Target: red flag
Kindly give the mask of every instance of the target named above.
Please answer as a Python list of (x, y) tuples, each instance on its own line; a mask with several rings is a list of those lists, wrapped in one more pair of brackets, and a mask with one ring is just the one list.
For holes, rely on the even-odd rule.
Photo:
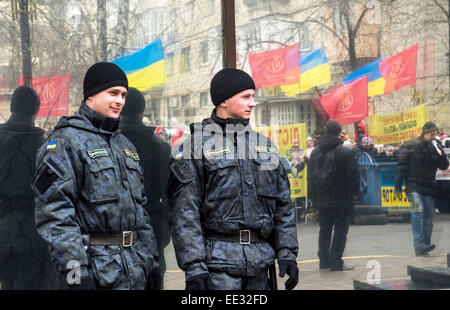
[(359, 79), (352, 83), (340, 87), (327, 94), (323, 95), (320, 100), (323, 110), (327, 113), (330, 119), (338, 121), (342, 125), (350, 124), (362, 120), (368, 116), (368, 81), (367, 77)]
[(414, 84), (416, 81), (416, 75), (417, 55), (418, 45), (417, 43), (412, 46), (401, 52), (384, 60), (380, 61), (379, 65), (379, 69), (381, 74), (386, 80), (385, 89), (384, 93), (387, 94), (391, 92), (399, 89), (407, 85)]
[[(41, 117), (58, 116), (68, 115), (70, 83), (70, 73), (64, 75), (51, 77), (52, 78), (33, 78), (32, 84), (34, 88), (39, 95), (41, 104), (37, 116)], [(23, 85), (23, 78), (19, 78), (19, 85)]]
[(294, 84), (299, 82), (300, 72), (300, 60), (299, 43), (298, 43), (282, 48), (261, 53), (249, 54), (249, 61), (256, 88), (264, 88), (288, 84)]

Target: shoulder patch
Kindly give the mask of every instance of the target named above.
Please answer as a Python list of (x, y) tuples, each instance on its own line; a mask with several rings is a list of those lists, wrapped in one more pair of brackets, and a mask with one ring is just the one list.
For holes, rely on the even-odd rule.
[(90, 158), (94, 159), (98, 157), (107, 156), (105, 157), (109, 156), (107, 150), (103, 148), (99, 148), (99, 149), (88, 150), (87, 152)]
[(56, 142), (54, 141), (49, 141), (47, 144), (46, 150), (47, 148), (47, 150), (52, 149), (56, 149)]

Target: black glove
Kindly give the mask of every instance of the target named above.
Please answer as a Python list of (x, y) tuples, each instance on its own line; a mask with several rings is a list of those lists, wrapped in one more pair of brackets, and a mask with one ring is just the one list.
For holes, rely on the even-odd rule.
[(207, 288), (207, 283), (209, 276), (209, 274), (208, 273), (204, 273), (193, 277), (186, 281), (186, 290), (206, 290)]
[(285, 283), (285, 289), (288, 290), (292, 290), (297, 284), (299, 280), (299, 270), (296, 261), (288, 260), (278, 260), (279, 266), (279, 275), (280, 277), (284, 277), (286, 273), (290, 276), (289, 277), (288, 279)]
[(147, 285), (146, 290), (161, 290), (162, 277), (161, 277), (159, 268), (153, 268), (150, 273), (147, 279)]
[(89, 272), (88, 276), (81, 278), (80, 284), (74, 284), (68, 285), (70, 291), (71, 290), (96, 290), (97, 288), (96, 286), (94, 277)]

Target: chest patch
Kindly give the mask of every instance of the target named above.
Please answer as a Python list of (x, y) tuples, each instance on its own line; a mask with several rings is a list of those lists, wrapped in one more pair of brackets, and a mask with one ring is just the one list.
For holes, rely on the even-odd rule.
[(227, 147), (225, 148), (223, 148), (215, 150), (204, 151), (204, 156), (209, 159), (215, 156), (219, 156), (230, 153), (230, 149)]
[(132, 152), (128, 149), (123, 149), (125, 154), (129, 157), (136, 161), (139, 161), (140, 159), (138, 153), (134, 153)]
[(255, 146), (255, 148), (256, 152), (261, 153), (277, 154), (277, 152), (276, 148), (272, 147), (262, 146)]
[(107, 156), (105, 157), (109, 156), (107, 150), (103, 148), (99, 148), (99, 149), (88, 150), (87, 152), (90, 158), (94, 159), (98, 157)]

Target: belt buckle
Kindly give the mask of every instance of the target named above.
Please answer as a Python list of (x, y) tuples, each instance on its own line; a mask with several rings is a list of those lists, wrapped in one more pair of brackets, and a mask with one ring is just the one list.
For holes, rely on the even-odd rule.
[(122, 234), (122, 246), (125, 247), (130, 247), (133, 243), (133, 236), (132, 231), (123, 231)]
[(251, 240), (250, 239), (250, 230), (240, 230), (239, 240), (240, 244), (250, 244)]

